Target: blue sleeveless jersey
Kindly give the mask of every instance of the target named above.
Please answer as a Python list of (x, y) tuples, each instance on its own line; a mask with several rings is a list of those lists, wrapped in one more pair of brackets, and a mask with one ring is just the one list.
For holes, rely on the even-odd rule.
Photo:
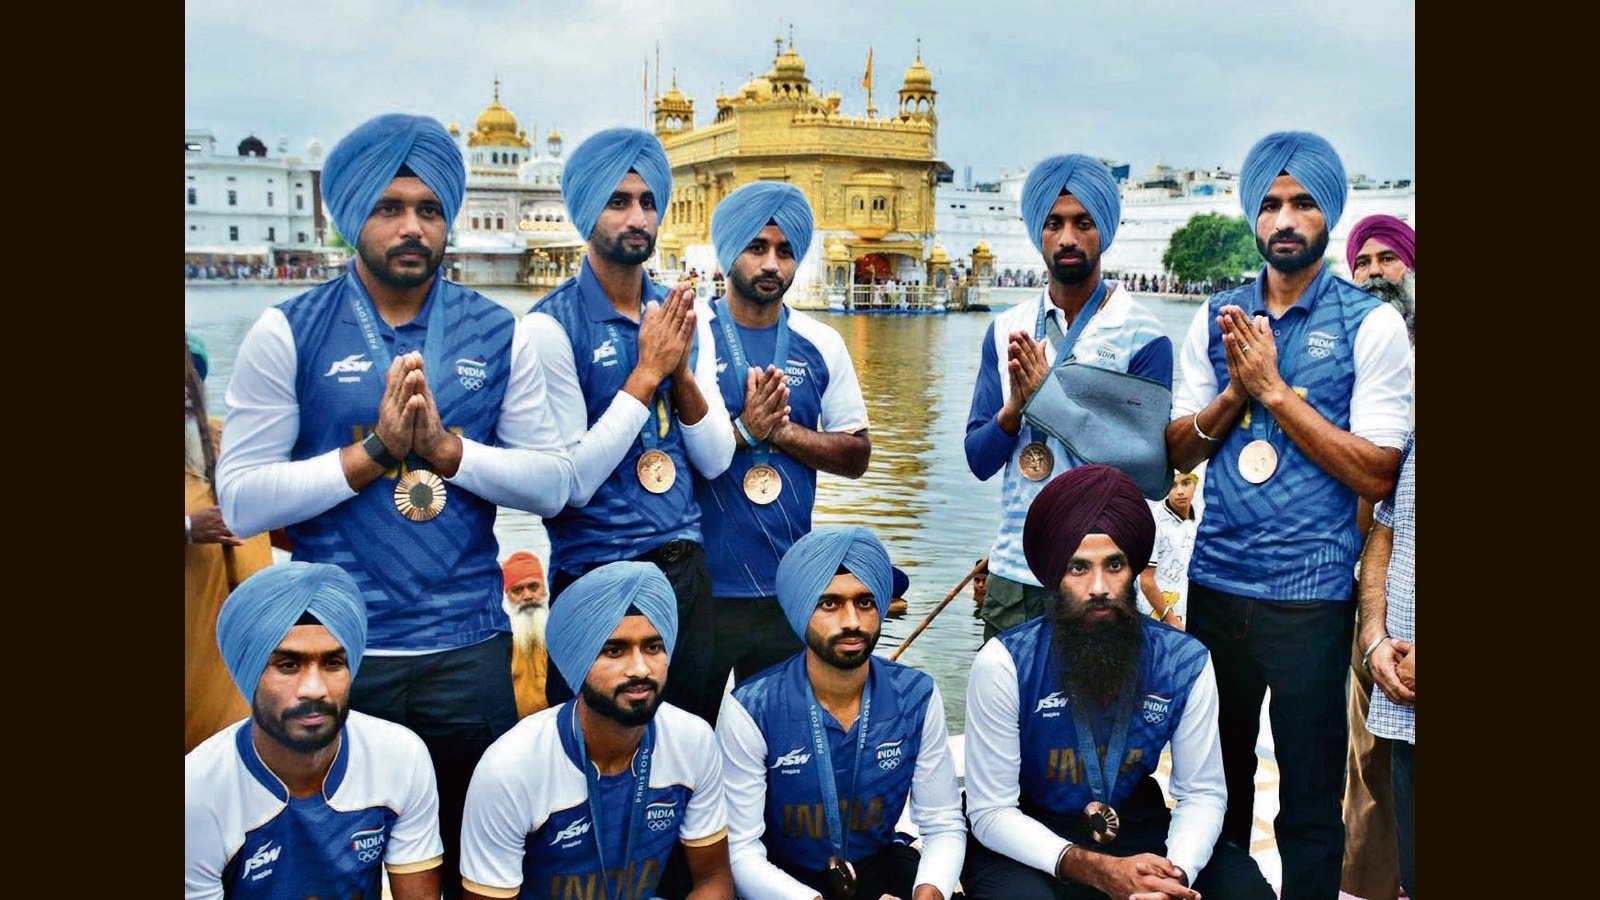
[[(1362, 544), (1356, 521), (1357, 494), (1316, 465), (1274, 424), (1269, 440), (1279, 456), (1277, 471), (1261, 485), (1249, 484), (1237, 470), (1242, 449), (1254, 439), (1249, 409), (1208, 463), (1204, 481), (1205, 513), (1200, 519), (1189, 575), (1191, 580), (1216, 590), (1255, 599), (1348, 601), (1352, 595), (1354, 566)], [(1273, 323), (1281, 370), (1292, 372), (1290, 386), (1334, 426), (1348, 430), (1355, 379), (1354, 342), (1364, 317), (1383, 302), (1333, 274), (1324, 266), (1297, 303)], [(1267, 315), (1259, 280), (1211, 297), (1208, 354), (1219, 386), (1228, 384), (1227, 364), (1216, 318), (1223, 305), (1237, 305), (1251, 315)]]
[[(869, 661), (868, 696), (871, 700), (866, 743), (857, 759), (858, 721), (846, 732), (830, 714), (822, 712), (840, 808), (840, 821), (847, 834), (846, 857), (853, 860), (871, 854), (895, 839), (895, 827), (905, 810), (921, 745), (922, 728), (934, 682), (927, 673), (874, 655)], [(733, 697), (747, 710), (767, 740), (767, 790), (763, 840), (769, 859), (780, 868), (822, 869), (834, 852), (823, 804), (806, 698), (805, 653), (801, 652), (734, 687)]]
[[(700, 511), (694, 499), (692, 469), (683, 441), (681, 426), (671, 408), (670, 380), (662, 382), (648, 419), (657, 436), (656, 448), (668, 454), (677, 470), (671, 489), (659, 495), (646, 490), (638, 481), (636, 463), (646, 450), (642, 437), (632, 441), (624, 457), (584, 507), (566, 506), (558, 515), (544, 520), (551, 541), (552, 568), (577, 573), (587, 565), (633, 558), (674, 539), (701, 542)], [(639, 359), (639, 324), (615, 310), (585, 258), (578, 275), (568, 279), (536, 303), (535, 310), (551, 315), (562, 327), (571, 345), (575, 368), (586, 406), (587, 427), (592, 428), (615, 399)], [(665, 301), (668, 289), (646, 278), (642, 302)]]
[[(755, 465), (753, 448), (738, 447), (726, 472), (712, 481), (695, 474), (695, 495), (703, 517), (707, 560), (716, 597), (749, 598), (776, 596), (776, 570), (783, 553), (812, 528), (817, 478), (816, 470), (771, 447), (766, 463), (779, 471), (782, 489), (772, 504), (760, 505), (748, 500), (743, 489), (745, 474)], [(789, 310), (790, 342), (782, 367), (788, 376), (790, 420), (816, 431), (825, 428), (824, 397), (836, 377), (829, 365), (841, 365), (838, 355), (844, 352), (843, 344), (829, 326), (797, 310)], [(746, 372), (735, 365), (720, 321), (713, 321), (719, 388), (731, 416), (742, 413), (746, 394)], [(774, 360), (778, 327), (748, 329), (736, 324), (746, 364), (763, 368)], [(836, 353), (831, 355), (816, 342), (826, 337), (817, 329), (826, 329), (835, 336)], [(725, 299), (713, 306), (716, 317), (730, 316)], [(852, 365), (848, 355), (843, 356), (842, 365)], [(864, 403), (861, 418), (865, 426)]]
[[(1078, 815), (1095, 798), (1080, 751), (1076, 727), (1062, 691), (1051, 648), (1053, 628), (1047, 617), (1040, 617), (997, 635), (1014, 660), (1018, 676), (1019, 744), (1021, 755), (1019, 774), (1021, 809), (1028, 814)], [(1162, 750), (1178, 729), (1192, 686), (1207, 662), (1207, 650), (1197, 639), (1160, 622), (1143, 622), (1143, 648), (1138, 687), (1116, 783), (1107, 802), (1114, 808), (1127, 798), (1138, 782), (1157, 768)], [(1096, 721), (1093, 726), (1107, 737), (1112, 733), (1109, 722)], [(1096, 741), (1097, 753), (1108, 753), (1105, 742)]]
[[(441, 513), (427, 522), (413, 522), (399, 513), (392, 497), (398, 477), (421, 458), (411, 457), (348, 500), (311, 519), (288, 527), (295, 559), (335, 564), (350, 572), (362, 590), (369, 621), (368, 649), (410, 651), (450, 649), (474, 644), (510, 628), (501, 606), (503, 582), (493, 528), (497, 506), (456, 485), (447, 485), (447, 502)], [(297, 358), (296, 394), (300, 409), (300, 432), (290, 455), (296, 460), (313, 457), (363, 438), (374, 427), (387, 372), (382, 360), (373, 359), (350, 303), (349, 292), (366, 293), (358, 278), (348, 273), (279, 305), (293, 332)], [(508, 381), (515, 319), (508, 309), (471, 290), (438, 277), (417, 318), (397, 328), (375, 321), (391, 358), (423, 347), (431, 318), (442, 315), (445, 346), (423, 362), (445, 428), (486, 446), (496, 444), (496, 425)]]

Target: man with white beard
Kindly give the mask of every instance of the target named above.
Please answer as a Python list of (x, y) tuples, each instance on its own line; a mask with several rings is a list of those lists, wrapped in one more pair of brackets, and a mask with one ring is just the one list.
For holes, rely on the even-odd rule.
[(505, 595), (502, 604), (510, 620), (513, 636), (512, 676), (519, 719), (546, 708), (545, 684), (548, 670), (548, 654), (544, 638), (546, 621), (549, 613), (548, 592), (542, 564), (536, 555), (528, 551), (517, 551), (502, 563)]

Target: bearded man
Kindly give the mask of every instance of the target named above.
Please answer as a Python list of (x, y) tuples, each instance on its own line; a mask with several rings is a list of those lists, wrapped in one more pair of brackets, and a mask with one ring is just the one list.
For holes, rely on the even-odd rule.
[(545, 627), (549, 611), (548, 592), (542, 565), (538, 557), (529, 551), (518, 551), (502, 562), (506, 595), (501, 603), (511, 623), (513, 640), (512, 677), (517, 703), (518, 719), (548, 707), (545, 689), (548, 667), (548, 654), (545, 642)]
[[(1201, 643), (1178, 629), (1138, 614), (1135, 597), (1137, 575), (1148, 565), (1156, 526), (1141, 491), (1127, 475), (1112, 466), (1088, 465), (1075, 468), (1048, 483), (1029, 509), (1021, 539), (1033, 575), (1055, 592), (1046, 614), (989, 640), (976, 656), (968, 684), (965, 752), (967, 808), (971, 831), (961, 882), (968, 897), (1025, 900), (1143, 896), (1194, 900), (1199, 897), (1273, 898), (1274, 892), (1244, 849), (1218, 842), (1227, 800), (1218, 738), (1216, 682), (1209, 654)], [(1171, 746), (1170, 808), (1153, 774), (1169, 741)]]

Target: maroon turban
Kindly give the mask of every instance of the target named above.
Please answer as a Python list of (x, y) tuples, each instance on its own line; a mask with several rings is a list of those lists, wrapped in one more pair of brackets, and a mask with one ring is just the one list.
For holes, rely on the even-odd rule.
[(1146, 568), (1155, 542), (1156, 525), (1142, 492), (1126, 474), (1113, 466), (1087, 465), (1073, 468), (1049, 482), (1037, 496), (1028, 511), (1023, 532), (1023, 549), (1030, 569), (1048, 592), (1057, 590), (1071, 560), (1087, 533), (1107, 534), (1127, 557), (1135, 577)]
[(1377, 214), (1365, 217), (1353, 227), (1346, 241), (1346, 253), (1348, 270), (1353, 274), (1357, 255), (1368, 239), (1374, 238), (1394, 251), (1405, 264), (1408, 269), (1415, 270), (1415, 233), (1411, 226), (1391, 215)]

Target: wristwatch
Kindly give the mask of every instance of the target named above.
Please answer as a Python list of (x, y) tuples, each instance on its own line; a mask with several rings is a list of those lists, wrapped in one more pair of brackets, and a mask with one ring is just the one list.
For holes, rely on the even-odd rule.
[(361, 443), (361, 447), (370, 457), (374, 461), (387, 470), (399, 466), (400, 460), (393, 455), (384, 444), (375, 431), (368, 433)]

